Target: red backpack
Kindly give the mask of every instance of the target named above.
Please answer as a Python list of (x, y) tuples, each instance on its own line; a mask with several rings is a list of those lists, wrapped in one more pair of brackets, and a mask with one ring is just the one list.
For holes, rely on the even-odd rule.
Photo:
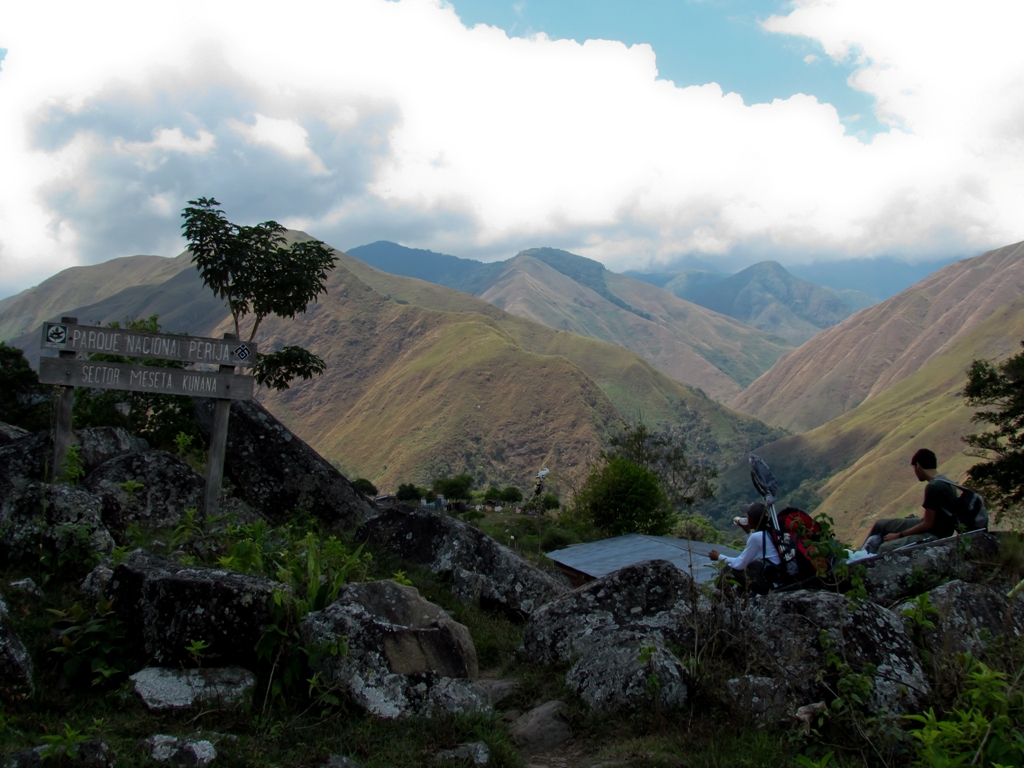
[(812, 556), (809, 545), (821, 537), (821, 527), (809, 514), (800, 509), (789, 507), (777, 514), (779, 528), (769, 526), (768, 530), (777, 549), (781, 560), (779, 571), (780, 582), (785, 585), (803, 581), (824, 574), (829, 570), (826, 558), (820, 555)]

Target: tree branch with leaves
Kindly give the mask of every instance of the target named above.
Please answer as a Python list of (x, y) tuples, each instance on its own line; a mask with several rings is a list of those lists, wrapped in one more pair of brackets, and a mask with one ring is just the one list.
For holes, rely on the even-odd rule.
[(972, 466), (968, 472), (968, 483), (984, 495), (989, 506), (1004, 512), (1024, 507), (1024, 351), (999, 364), (976, 359), (968, 371), (968, 382), (962, 391), (967, 405), (981, 408), (972, 419), (976, 423), (991, 425), (989, 430), (961, 438), (970, 446), (969, 454), (989, 460)]
[[(219, 298), (226, 300), (233, 319), (236, 337), (242, 340), (241, 325), (251, 315), (253, 320), (247, 341), (253, 342), (264, 318), (274, 316), (290, 319), (305, 312), (309, 304), (326, 292), (326, 278), (337, 262), (331, 249), (319, 240), (311, 240), (288, 245), (283, 226), (272, 220), (249, 227), (231, 223), (220, 209), (220, 203), (212, 198), (202, 197), (191, 201), (181, 214), (185, 221), (182, 226), (192, 257), (204, 283)], [(288, 346), (273, 353), (259, 355), (252, 372), (257, 383), (278, 390), (287, 389), (291, 380), (321, 375), (327, 366), (321, 358), (299, 346)]]

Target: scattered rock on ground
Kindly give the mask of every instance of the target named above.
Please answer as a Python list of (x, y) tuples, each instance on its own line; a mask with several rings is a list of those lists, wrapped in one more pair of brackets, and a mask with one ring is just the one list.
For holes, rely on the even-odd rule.
[[(292, 433), (261, 405), (254, 401), (236, 401), (231, 404), (225, 462), (225, 473), (254, 512), (277, 524), (282, 524), (300, 511), (308, 512), (329, 525), (353, 527), (373, 516), (377, 509), (352, 487), (352, 483), (303, 441)], [(212, 429), (214, 400), (198, 399), (195, 408), (197, 422), (208, 439)]]
[[(578, 646), (582, 655), (566, 676), (566, 683), (591, 709), (606, 713), (637, 709), (645, 705), (653, 706), (657, 695), (657, 706), (664, 710), (676, 709), (685, 704), (688, 693), (686, 670), (676, 656), (664, 646), (660, 638), (655, 635), (622, 630), (610, 631), (605, 630), (588, 636), (584, 644)], [(656, 680), (656, 692), (651, 688)]]
[(0, 503), (0, 560), (6, 558), (18, 561), (38, 562), (41, 548), (56, 559), (71, 557), (79, 560), (89, 555), (102, 555), (110, 552), (114, 546), (114, 541), (102, 522), (100, 500), (83, 488), (69, 485), (29, 482), (12, 488)]
[(462, 763), (468, 765), (488, 765), (490, 758), (490, 752), (485, 742), (480, 741), (461, 745), (455, 748), (439, 752), (435, 757), (436, 762), (445, 761)]
[(215, 706), (222, 709), (238, 706), (250, 700), (256, 683), (255, 676), (247, 670), (237, 667), (190, 669), (147, 667), (131, 676), (135, 691), (150, 710), (185, 710), (194, 708)]
[[(986, 585), (966, 583), (958, 579), (928, 591), (928, 603), (933, 610), (925, 616), (935, 627), (920, 627), (921, 638), (928, 652), (950, 658), (965, 652), (979, 658), (984, 653), (992, 639), (1005, 635), (1018, 636), (1024, 627), (1024, 606), (1020, 602), (1010, 603), (1003, 594)], [(913, 620), (909, 614), (921, 609), (914, 601), (906, 601), (895, 610), (903, 616), (908, 632), (914, 632)]]
[[(423, 599), (415, 589), (387, 581), (343, 586), (336, 601), (322, 611), (311, 613), (303, 620), (300, 629), (304, 645), (311, 651), (311, 669), (321, 673), (322, 682), (340, 684), (357, 704), (373, 714), (386, 718), (429, 714), (435, 711), (484, 711), (490, 708), (485, 693), (473, 680), (478, 674), (476, 654), (468, 630), (450, 618), (443, 610)], [(348, 654), (316, 653), (341, 641), (347, 644)]]
[(856, 674), (874, 668), (872, 693), (867, 706), (870, 711), (883, 710), (895, 716), (920, 710), (930, 692), (930, 686), (919, 661), (917, 652), (898, 615), (871, 602), (862, 602), (852, 610), (846, 597), (828, 592), (803, 590), (791, 592), (778, 592), (752, 601), (746, 611), (736, 613), (740, 624), (733, 638), (735, 659), (748, 673), (750, 666), (761, 667), (760, 675), (772, 677), (788, 697), (787, 711), (792, 712), (809, 702), (833, 698), (822, 682), (831, 682), (831, 689), (835, 690), (836, 671), (828, 658), (839, 657)]
[(406, 559), (429, 567), (432, 572), (451, 576), (453, 593), (462, 601), (500, 609), (522, 619), (542, 605), (568, 591), (568, 585), (529, 563), (479, 530), (457, 519), (424, 510), (391, 509), (382, 513), (362, 526), (357, 533), (357, 538), (393, 552)]
[(142, 742), (142, 747), (150, 754), (150, 758), (155, 762), (168, 763), (174, 768), (185, 768), (185, 766), (202, 768), (211, 764), (217, 758), (217, 751), (212, 741), (201, 739), (187, 739), (161, 734), (157, 734)]
[(118, 456), (102, 464), (85, 479), (83, 486), (103, 499), (103, 519), (110, 528), (124, 531), (131, 523), (146, 528), (178, 526), (185, 509), (198, 509), (202, 507), (205, 479), (179, 458), (163, 451), (149, 451)]
[(256, 661), (255, 647), (271, 619), (269, 605), (274, 591), (283, 586), (266, 578), (195, 566), (184, 566), (139, 549), (130, 554), (123, 563), (115, 568), (107, 592), (114, 600), (114, 609), (127, 628), (129, 637), (142, 654), (162, 664), (195, 665), (185, 649), (192, 641), (204, 641), (209, 645), (204, 652), (204, 664), (235, 665), (252, 668)]
[(665, 559), (634, 564), (582, 586), (547, 603), (532, 613), (524, 629), (523, 648), (528, 658), (537, 663), (551, 664), (567, 660), (580, 651), (577, 647), (579, 640), (601, 630), (635, 627), (654, 617), (665, 614), (678, 606), (680, 610), (669, 621), (645, 623), (652, 631), (678, 627), (691, 617), (693, 601), (707, 603), (689, 576)]
[(563, 701), (556, 700), (545, 703), (520, 716), (511, 727), (510, 733), (514, 743), (524, 754), (546, 752), (556, 749), (571, 738), (571, 731), (568, 723), (560, 713), (567, 706)]

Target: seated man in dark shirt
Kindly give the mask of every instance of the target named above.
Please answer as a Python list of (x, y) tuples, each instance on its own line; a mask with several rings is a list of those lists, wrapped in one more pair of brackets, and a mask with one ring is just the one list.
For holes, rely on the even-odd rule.
[(957, 488), (949, 481), (937, 473), (937, 457), (930, 449), (920, 449), (913, 455), (911, 463), (918, 481), (927, 483), (923, 503), (924, 512), (923, 518), (912, 516), (877, 520), (874, 524), (863, 547), (870, 552), (884, 553), (931, 537), (944, 538), (953, 534), (956, 529), (955, 511), (958, 498)]

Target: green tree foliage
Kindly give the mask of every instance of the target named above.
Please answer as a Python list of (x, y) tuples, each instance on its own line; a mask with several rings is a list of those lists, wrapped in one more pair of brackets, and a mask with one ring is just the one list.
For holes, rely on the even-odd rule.
[(485, 491), (484, 498), (485, 501), (491, 503), (497, 502), (501, 500), (501, 489), (492, 485)]
[(357, 478), (352, 484), (354, 489), (361, 494), (369, 496), (376, 496), (378, 492), (377, 488), (372, 483), (372, 482), (364, 478)]
[(984, 496), (988, 505), (1004, 512), (1019, 509), (1024, 505), (1024, 351), (997, 365), (981, 360), (975, 360), (968, 372), (968, 382), (963, 391), (967, 405), (984, 408), (975, 414), (973, 421), (992, 426), (990, 430), (963, 438), (977, 456), (989, 459), (973, 466), (968, 472), (968, 483)]
[(675, 517), (668, 498), (663, 489), (659, 478), (650, 470), (626, 459), (614, 458), (593, 468), (578, 496), (577, 503), (596, 527), (613, 536), (635, 533), (663, 535), (671, 530)]
[(0, 341), (0, 412), (2, 421), (32, 431), (40, 430), (47, 427), (50, 408), (46, 388), (39, 384), (37, 374), (33, 371), (21, 350)]
[(466, 474), (453, 477), (444, 477), (435, 479), (432, 486), (432, 490), (448, 499), (452, 499), (465, 500), (470, 498), (472, 487), (474, 483), (473, 476)]
[(609, 448), (601, 455), (605, 460), (624, 459), (650, 471), (657, 476), (672, 507), (678, 509), (691, 506), (715, 496), (715, 486), (714, 481), (718, 474), (717, 470), (700, 462), (692, 463), (687, 459), (685, 441), (670, 431), (655, 432), (641, 421), (635, 424), (624, 423), (621, 431), (609, 439)]
[(560, 505), (559, 499), (555, 494), (548, 492), (543, 495), (540, 500), (541, 505), (544, 510), (552, 510), (559, 509)]
[(396, 493), (396, 498), (400, 501), (417, 501), (425, 495), (422, 490), (413, 484), (409, 483), (410, 484), (400, 484)]
[[(76, 387), (73, 420), (75, 428), (106, 426), (117, 426), (146, 439), (156, 449), (175, 450), (182, 434), (194, 440), (202, 439), (193, 415), (194, 399), (190, 397), (152, 393)], [(106, 362), (140, 364), (160, 368), (181, 369), (185, 364), (179, 361), (144, 359), (118, 355), (92, 354), (89, 359)], [(157, 334), (162, 331), (157, 314), (149, 317), (126, 321), (124, 325), (115, 320), (107, 326)]]
[(699, 514), (693, 513), (680, 515), (672, 530), (672, 534), (679, 538), (695, 541), (720, 544), (724, 542), (724, 534), (715, 527), (710, 520)]
[(515, 503), (520, 501), (524, 498), (522, 492), (514, 486), (510, 486), (505, 487), (501, 492), (501, 501), (508, 503)]
[[(325, 280), (336, 261), (329, 247), (316, 239), (287, 246), (282, 225), (270, 220), (253, 226), (239, 226), (228, 221), (214, 198), (190, 200), (182, 215), (185, 221), (182, 227), (196, 266), (204, 282), (217, 296), (226, 300), (232, 315), (236, 335), (241, 339), (241, 325), (246, 316), (254, 317), (247, 340), (253, 341), (263, 320), (270, 315), (292, 319), (326, 291)], [(290, 381), (299, 378), (308, 379), (323, 372), (326, 366), (322, 359), (302, 347), (289, 346), (272, 353), (259, 355), (252, 374), (258, 383), (279, 390), (287, 389)]]

